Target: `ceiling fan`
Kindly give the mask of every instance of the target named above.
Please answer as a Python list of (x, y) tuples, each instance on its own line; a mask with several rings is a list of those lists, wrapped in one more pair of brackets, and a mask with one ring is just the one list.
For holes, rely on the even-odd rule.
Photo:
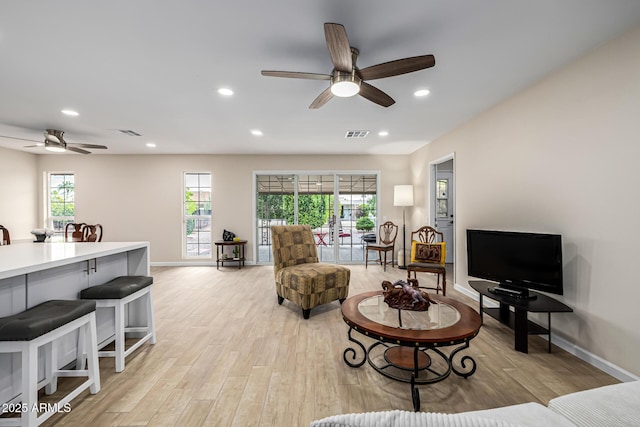
[(46, 150), (54, 152), (61, 152), (70, 151), (82, 154), (91, 154), (91, 152), (84, 149), (107, 149), (105, 145), (86, 144), (68, 143), (63, 139), (64, 131), (53, 129), (47, 129), (44, 133), (45, 138), (44, 143), (34, 140), (22, 138), (0, 135), (2, 137), (19, 140), (35, 142), (39, 144), (35, 145), (25, 146), (25, 148), (42, 147), (43, 145)]
[(327, 103), (334, 96), (347, 97), (359, 94), (370, 101), (387, 108), (396, 102), (390, 96), (365, 81), (394, 76), (408, 73), (432, 67), (435, 65), (435, 59), (433, 55), (424, 55), (395, 60), (360, 69), (355, 65), (359, 54), (358, 49), (350, 46), (346, 31), (343, 25), (334, 23), (324, 23), (324, 29), (326, 42), (334, 68), (331, 74), (262, 70), (261, 75), (267, 76), (319, 80), (330, 80), (330, 86), (321, 93), (310, 105), (309, 109), (317, 109)]

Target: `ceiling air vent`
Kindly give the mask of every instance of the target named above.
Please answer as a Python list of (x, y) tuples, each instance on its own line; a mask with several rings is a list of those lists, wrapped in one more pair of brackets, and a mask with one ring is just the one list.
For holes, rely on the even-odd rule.
[(142, 135), (136, 132), (131, 130), (127, 130), (119, 129), (120, 132), (127, 135), (132, 136), (140, 136)]
[(368, 137), (369, 131), (365, 130), (356, 130), (354, 131), (347, 131), (345, 137), (345, 138), (350, 139), (356, 139)]

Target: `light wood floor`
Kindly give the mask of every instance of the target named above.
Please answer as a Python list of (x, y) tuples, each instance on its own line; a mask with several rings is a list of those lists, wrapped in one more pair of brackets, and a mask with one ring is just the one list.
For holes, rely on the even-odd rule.
[[(342, 319), (338, 301), (313, 309), (309, 320), (304, 320), (298, 307), (287, 301), (280, 307), (277, 303), (273, 281), (273, 271), (271, 266), (254, 266), (238, 270), (232, 267), (173, 267), (151, 268), (155, 283), (153, 288), (158, 341), (156, 345), (145, 345), (127, 359), (125, 372), (113, 373), (113, 359), (101, 359), (102, 391), (94, 396), (86, 392), (73, 401), (71, 413), (56, 415), (44, 425), (96, 426), (308, 426), (312, 420), (340, 413), (399, 409), (412, 410), (409, 385), (384, 378), (367, 365), (351, 369), (343, 363), (342, 354), (347, 345), (347, 328)], [(466, 380), (454, 375), (439, 383), (420, 387), (422, 411), (460, 412), (534, 401), (546, 404), (548, 400), (562, 394), (614, 383), (618, 381), (555, 346), (551, 355), (547, 353), (547, 342), (538, 337), (529, 337), (529, 354), (514, 352), (512, 332), (485, 315), (485, 324), (466, 352), (478, 363), (477, 372)], [(379, 288), (383, 279), (394, 281), (404, 277), (404, 271), (389, 267), (384, 274), (380, 266), (374, 265), (365, 270), (364, 266), (350, 266), (352, 273), (350, 295)], [(460, 299), (477, 309), (476, 302), (455, 291), (450, 283), (448, 295)], [(429, 275), (423, 273), (419, 278), (423, 285)]]

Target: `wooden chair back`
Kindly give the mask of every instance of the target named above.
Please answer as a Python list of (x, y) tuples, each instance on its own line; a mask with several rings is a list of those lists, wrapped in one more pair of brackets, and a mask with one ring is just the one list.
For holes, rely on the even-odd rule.
[(11, 244), (9, 230), (4, 227), (5, 226), (0, 225), (0, 230), (1, 234), (0, 239), (0, 244), (8, 245)]
[(397, 237), (398, 231), (398, 226), (391, 221), (387, 221), (379, 226), (379, 232), (378, 236), (381, 244), (388, 245), (394, 244)]
[(65, 242), (82, 242), (84, 239), (84, 229), (85, 223), (66, 223), (64, 231), (64, 238)]
[(83, 230), (83, 241), (88, 242), (102, 242), (103, 230), (101, 224), (89, 225), (91, 224), (85, 224)]
[(436, 230), (432, 227), (428, 226), (424, 226), (411, 233), (411, 241), (416, 241), (424, 243), (436, 243), (444, 241), (444, 237), (443, 233)]

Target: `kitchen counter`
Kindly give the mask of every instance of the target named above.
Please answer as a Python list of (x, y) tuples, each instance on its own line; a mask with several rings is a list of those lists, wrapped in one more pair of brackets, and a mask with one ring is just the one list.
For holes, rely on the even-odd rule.
[[(51, 243), (20, 242), (15, 244), (0, 246), (0, 317), (16, 314), (48, 300), (63, 299), (78, 299), (80, 291), (89, 287), (103, 284), (117, 277), (127, 275), (150, 275), (148, 242)], [(19, 394), (21, 377), (20, 359), (17, 354), (0, 354), (0, 403), (9, 401)], [(107, 310), (101, 310), (96, 313), (97, 332), (99, 349), (109, 343), (114, 334), (114, 313)], [(60, 367), (75, 361), (76, 355), (77, 331), (57, 339), (58, 361)], [(131, 304), (127, 314), (129, 324), (141, 324), (146, 318), (146, 308), (136, 301)], [(42, 369), (39, 378), (44, 374)]]
[[(10, 245), (0, 246), (0, 280), (8, 277), (17, 276), (76, 262), (139, 249), (144, 249), (147, 254), (148, 242), (130, 242), (70, 243), (44, 243), (26, 242)], [(142, 274), (148, 274), (148, 270)], [(145, 261), (148, 267), (148, 260)]]

